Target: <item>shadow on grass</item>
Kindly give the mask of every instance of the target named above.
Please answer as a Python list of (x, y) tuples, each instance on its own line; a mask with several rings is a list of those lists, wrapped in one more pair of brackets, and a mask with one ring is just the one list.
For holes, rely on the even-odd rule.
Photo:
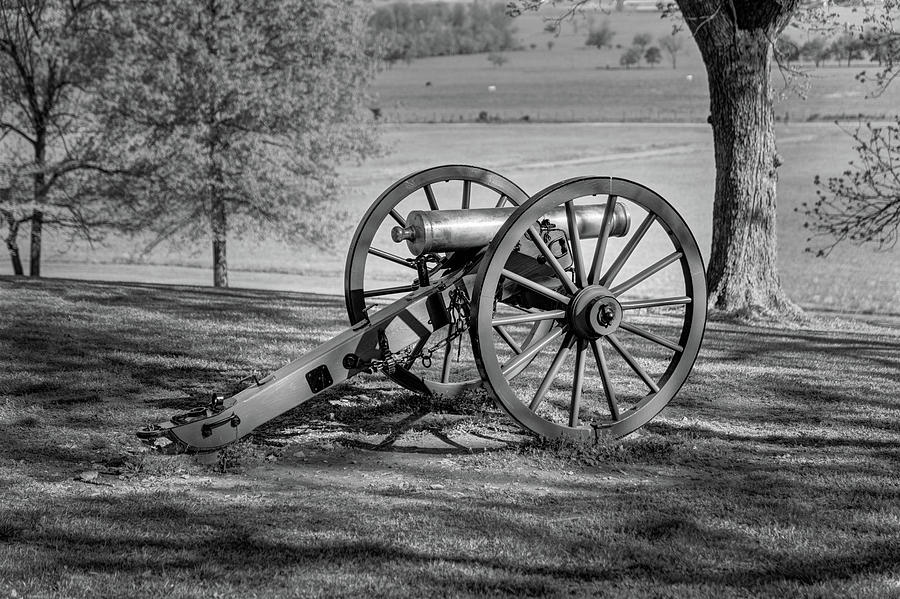
[[(622, 591), (621, 586), (662, 590), (670, 584), (722, 592), (731, 586), (755, 591), (794, 590), (825, 584), (849, 584), (866, 576), (894, 575), (900, 559), (900, 546), (879, 535), (857, 534), (838, 545), (824, 544), (812, 535), (824, 516), (813, 511), (796, 511), (779, 522), (748, 529), (748, 525), (787, 501), (776, 496), (769, 502), (749, 502), (740, 510), (728, 513), (740, 500), (731, 488), (714, 486), (707, 489), (601, 488), (586, 486), (588, 493), (568, 494), (564, 500), (522, 492), (503, 498), (472, 493), (463, 501), (444, 494), (407, 493), (374, 499), (368, 494), (330, 485), (307, 482), (293, 493), (269, 488), (246, 489), (272, 500), (239, 505), (224, 494), (221, 503), (198, 502), (174, 493), (136, 493), (115, 497), (56, 497), (40, 508), (0, 508), (0, 537), (7, 553), (32, 548), (29, 558), (6, 569), (10, 581), (41, 580), (35, 571), (59, 572), (90, 577), (92, 591), (99, 594), (127, 581), (151, 586), (179, 583), (184, 597), (215, 590), (244, 593), (288, 588), (298, 596), (392, 589), (394, 596), (416, 596), (439, 587), (445, 596), (502, 594), (512, 596), (577, 595), (602, 588)], [(872, 526), (847, 524), (846, 534), (877, 532)], [(707, 513), (717, 501), (729, 509)]]

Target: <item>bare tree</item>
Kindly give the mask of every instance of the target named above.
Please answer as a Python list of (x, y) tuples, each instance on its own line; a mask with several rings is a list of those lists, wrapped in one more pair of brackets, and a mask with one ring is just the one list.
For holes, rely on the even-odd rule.
[(18, 226), (29, 221), (31, 226), (30, 275), (40, 276), (42, 236), (44, 225), (64, 227), (90, 239), (96, 230), (113, 222), (101, 198), (86, 196), (79, 185), (86, 173), (99, 174), (109, 170), (105, 157), (115, 154), (101, 124), (90, 117), (91, 93), (105, 75), (108, 63), (112, 20), (110, 4), (102, 2), (72, 2), (61, 0), (1, 0), (0, 5), (0, 137), (10, 135), (20, 142), (28, 153), (13, 156), (14, 178), (27, 178), (31, 181), (30, 201), (17, 203), (19, 213), (28, 205), (27, 215), (14, 213), (8, 197), (5, 217), (11, 234), (18, 232)]
[(677, 56), (683, 48), (683, 40), (680, 36), (674, 35), (663, 36), (658, 39), (658, 42), (661, 48), (669, 55), (673, 69), (677, 69)]
[[(857, 156), (839, 176), (815, 177), (817, 200), (811, 205), (804, 204), (802, 209), (806, 217), (805, 226), (810, 229), (809, 249), (820, 256), (827, 256), (839, 242), (848, 241), (852, 243), (873, 245), (879, 249), (895, 248), (900, 226), (900, 117), (895, 117), (892, 123), (861, 123), (853, 130), (845, 130), (851, 138)], [(876, 54), (881, 66), (873, 75), (863, 71), (856, 77), (863, 83), (872, 85), (870, 95), (881, 95), (900, 73), (900, 34), (897, 30), (894, 15), (900, 4), (894, 0), (888, 0), (882, 6), (868, 9), (862, 23), (855, 31), (844, 33), (843, 39), (855, 38), (855, 43), (868, 43), (870, 54)]]
[(826, 181), (816, 176), (817, 199), (812, 205), (802, 204), (807, 218), (807, 226), (812, 228), (814, 237), (823, 238), (825, 245), (815, 250), (817, 255), (826, 256), (841, 241), (875, 244), (879, 249), (893, 248), (897, 243), (900, 224), (900, 167), (897, 162), (900, 151), (900, 119), (896, 123), (884, 126), (862, 125), (849, 133), (855, 142), (854, 146), (860, 161), (852, 161), (840, 176), (829, 177)]

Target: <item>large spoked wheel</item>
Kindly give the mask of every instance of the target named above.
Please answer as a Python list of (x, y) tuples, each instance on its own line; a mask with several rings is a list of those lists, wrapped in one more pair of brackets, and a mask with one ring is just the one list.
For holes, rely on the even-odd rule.
[[(545, 437), (587, 437), (601, 432), (618, 438), (640, 428), (664, 408), (683, 385), (698, 355), (706, 321), (706, 288), (704, 264), (696, 242), (685, 221), (668, 202), (647, 187), (620, 178), (591, 177), (572, 179), (547, 187), (515, 211), (489, 246), (474, 287), (473, 340), (476, 363), (494, 398), (517, 423)], [(531, 327), (538, 322), (554, 323), (524, 350), (511, 347), (497, 332), (499, 328)], [(551, 212), (561, 215), (552, 225)]]
[[(391, 239), (391, 229), (396, 226), (406, 226), (406, 218), (410, 211), (452, 210), (519, 206), (528, 199), (527, 194), (513, 182), (490, 170), (466, 165), (446, 165), (427, 169), (410, 175), (398, 181), (380, 195), (363, 217), (351, 241), (345, 268), (345, 300), (351, 324), (362, 321), (367, 313), (401, 297), (419, 286), (417, 265), (405, 242), (397, 243)], [(400, 367), (388, 377), (406, 388), (452, 396), (480, 384), (468, 333), (445, 327), (433, 335), (420, 350), (425, 358)], [(428, 256), (427, 269), (433, 280), (450, 257), (448, 252)], [(456, 291), (459, 302), (468, 305), (473, 276), (467, 279), (469, 289), (462, 283)]]

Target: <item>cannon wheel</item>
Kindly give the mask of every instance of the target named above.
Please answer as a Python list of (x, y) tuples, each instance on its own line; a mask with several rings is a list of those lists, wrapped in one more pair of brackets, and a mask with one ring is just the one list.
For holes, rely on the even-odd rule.
[[(405, 226), (405, 218), (410, 210), (460, 209), (486, 207), (485, 202), (490, 202), (490, 207), (517, 206), (525, 202), (529, 197), (521, 188), (501, 175), (483, 168), (461, 165), (445, 165), (422, 170), (399, 180), (381, 194), (364, 215), (351, 241), (345, 267), (345, 300), (351, 325), (363, 320), (378, 300), (395, 299), (413, 290), (417, 274), (410, 261), (412, 257), (405, 244), (396, 244), (387, 239), (387, 232), (395, 225)], [(452, 362), (463, 349), (445, 345), (435, 356), (434, 370), (414, 372), (401, 368), (388, 376), (402, 386), (417, 391), (425, 390), (447, 396), (453, 396), (481, 384), (479, 379), (454, 380), (455, 373), (451, 370)], [(409, 272), (404, 284), (392, 286), (375, 282), (366, 274), (386, 265), (401, 271), (405, 268)], [(462, 334), (456, 343), (469, 344), (469, 334)], [(531, 336), (545, 329), (543, 324)], [(467, 354), (471, 356), (471, 348), (467, 348)], [(529, 336), (522, 342), (527, 345)]]
[[(473, 291), (473, 347), (478, 368), (496, 402), (519, 424), (542, 436), (579, 438), (605, 434), (619, 438), (641, 427), (662, 410), (682, 386), (698, 354), (706, 321), (706, 286), (704, 265), (696, 241), (684, 220), (666, 200), (648, 188), (627, 180), (605, 176), (569, 179), (546, 188), (517, 209), (491, 243), (482, 262)], [(571, 266), (564, 268), (552, 251), (535, 240), (543, 214), (565, 205)], [(552, 268), (550, 287), (519, 277), (506, 267), (509, 258), (525, 236), (538, 246), (546, 265)], [(556, 323), (521, 353), (510, 353), (496, 336), (496, 327), (501, 324), (526, 326), (544, 320)], [(511, 280), (546, 298), (542, 309), (515, 310), (499, 301), (499, 288)], [(605, 206), (604, 219), (597, 238), (581, 240), (574, 207), (592, 203)], [(618, 240), (609, 236), (611, 215), (617, 203), (626, 206), (632, 218), (631, 235)]]

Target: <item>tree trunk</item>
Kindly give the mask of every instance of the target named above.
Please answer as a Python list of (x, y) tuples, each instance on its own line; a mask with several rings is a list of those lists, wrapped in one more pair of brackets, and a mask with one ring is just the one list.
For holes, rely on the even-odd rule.
[(211, 227), (213, 239), (213, 285), (216, 287), (228, 287), (228, 280), (226, 254), (227, 220), (224, 200), (219, 199), (214, 199), (212, 204), (211, 221)]
[(34, 209), (31, 218), (30, 253), (30, 276), (35, 277), (40, 277), (41, 250), (42, 236), (43, 214), (42, 210)]
[[(3, 209), (0, 210), (7, 221), (8, 235), (6, 239), (6, 243), (12, 264), (14, 275), (23, 276), (23, 270), (17, 243), (17, 239), (19, 224), (11, 210), (9, 211)], [(0, 204), (8, 204), (10, 201), (10, 188), (0, 188)]]
[(40, 277), (43, 215), (42, 209), (47, 193), (45, 175), (43, 171), (46, 155), (45, 145), (46, 129), (42, 126), (37, 126), (37, 141), (34, 146), (35, 167), (39, 170), (33, 176), (33, 192), (34, 206), (31, 217), (30, 254), (30, 277)]
[(793, 4), (769, 2), (733, 2), (731, 11), (716, 10), (716, 2), (679, 2), (690, 6), (692, 13), (684, 11), (707, 67), (710, 95), (710, 122), (713, 130), (716, 176), (711, 254), (708, 270), (709, 303), (711, 308), (740, 313), (793, 313), (796, 309), (783, 293), (776, 268), (776, 170), (780, 163), (775, 147), (773, 97), (769, 82), (772, 52), (771, 41), (795, 9)]

